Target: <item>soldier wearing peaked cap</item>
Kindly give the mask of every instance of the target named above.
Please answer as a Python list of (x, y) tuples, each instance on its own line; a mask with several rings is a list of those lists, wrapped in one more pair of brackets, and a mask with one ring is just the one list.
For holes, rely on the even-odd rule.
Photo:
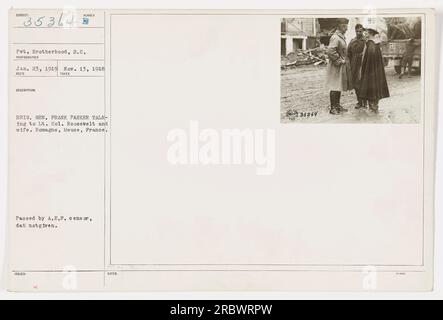
[(351, 40), (348, 46), (348, 57), (350, 61), (351, 71), (351, 77), (352, 83), (356, 93), (357, 101), (356, 109), (362, 108), (366, 108), (367, 101), (361, 98), (359, 90), (361, 77), (360, 75), (363, 53), (365, 46), (364, 27), (360, 24), (356, 24), (355, 29), (356, 37)]
[(347, 110), (340, 105), (341, 92), (351, 90), (353, 89), (351, 78), (351, 72), (350, 63), (347, 54), (347, 43), (345, 37), (345, 33), (348, 28), (349, 19), (337, 19), (337, 28), (334, 34), (331, 36), (327, 54), (329, 59), (329, 63), (327, 67), (327, 80), (326, 85), (330, 92), (330, 113), (336, 115), (346, 112)]

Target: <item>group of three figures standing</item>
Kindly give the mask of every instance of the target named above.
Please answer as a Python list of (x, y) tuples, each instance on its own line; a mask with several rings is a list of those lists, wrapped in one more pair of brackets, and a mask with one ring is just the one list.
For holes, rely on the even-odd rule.
[(345, 34), (348, 28), (348, 19), (339, 19), (337, 29), (330, 39), (328, 50), (329, 63), (327, 69), (327, 86), (330, 91), (330, 101), (331, 105), (330, 110), (331, 114), (338, 115), (349, 111), (340, 105), (341, 91), (355, 90), (357, 101), (356, 109), (365, 108), (368, 106), (371, 111), (378, 112), (378, 103), (380, 99), (389, 97), (389, 91), (386, 79), (382, 54), (380, 47), (380, 42), (376, 36), (378, 33), (375, 28), (364, 28), (360, 23), (355, 26), (356, 37), (347, 45)]

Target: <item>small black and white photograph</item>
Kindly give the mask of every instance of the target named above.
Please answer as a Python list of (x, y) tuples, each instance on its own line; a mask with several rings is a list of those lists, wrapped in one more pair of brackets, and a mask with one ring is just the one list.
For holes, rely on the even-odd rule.
[(422, 40), (422, 18), (418, 16), (362, 16), (356, 17), (318, 18), (311, 17), (287, 18), (281, 19), (281, 123), (379, 123), (416, 124), (421, 122), (423, 63)]

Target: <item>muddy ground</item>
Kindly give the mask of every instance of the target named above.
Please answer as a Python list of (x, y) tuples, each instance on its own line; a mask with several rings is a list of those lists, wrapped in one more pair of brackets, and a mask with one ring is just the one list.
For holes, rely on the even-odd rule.
[(281, 122), (286, 123), (296, 122), (305, 123), (353, 123), (357, 122), (368, 123), (419, 123), (421, 112), (421, 86), (420, 75), (414, 74), (409, 79), (406, 75), (400, 80), (393, 67), (386, 67), (386, 75), (391, 97), (381, 100), (379, 104), (379, 113), (375, 114), (367, 109), (355, 109), (356, 100), (355, 93), (350, 91), (342, 93), (341, 105), (350, 111), (341, 115), (330, 115), (329, 110), (329, 93), (325, 86), (326, 72), (326, 65), (309, 65), (281, 71)]

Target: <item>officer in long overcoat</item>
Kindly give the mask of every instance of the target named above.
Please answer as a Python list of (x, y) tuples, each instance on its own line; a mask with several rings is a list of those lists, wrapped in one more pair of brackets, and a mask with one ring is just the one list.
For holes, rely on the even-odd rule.
[(327, 80), (326, 84), (327, 88), (330, 92), (330, 101), (331, 105), (330, 110), (330, 114), (340, 114), (347, 111), (349, 111), (340, 105), (341, 92), (351, 90), (353, 89), (351, 78), (350, 62), (347, 56), (347, 43), (345, 38), (345, 34), (348, 28), (348, 19), (337, 19), (337, 28), (335, 32), (331, 37), (327, 52), (329, 60), (327, 68)]

